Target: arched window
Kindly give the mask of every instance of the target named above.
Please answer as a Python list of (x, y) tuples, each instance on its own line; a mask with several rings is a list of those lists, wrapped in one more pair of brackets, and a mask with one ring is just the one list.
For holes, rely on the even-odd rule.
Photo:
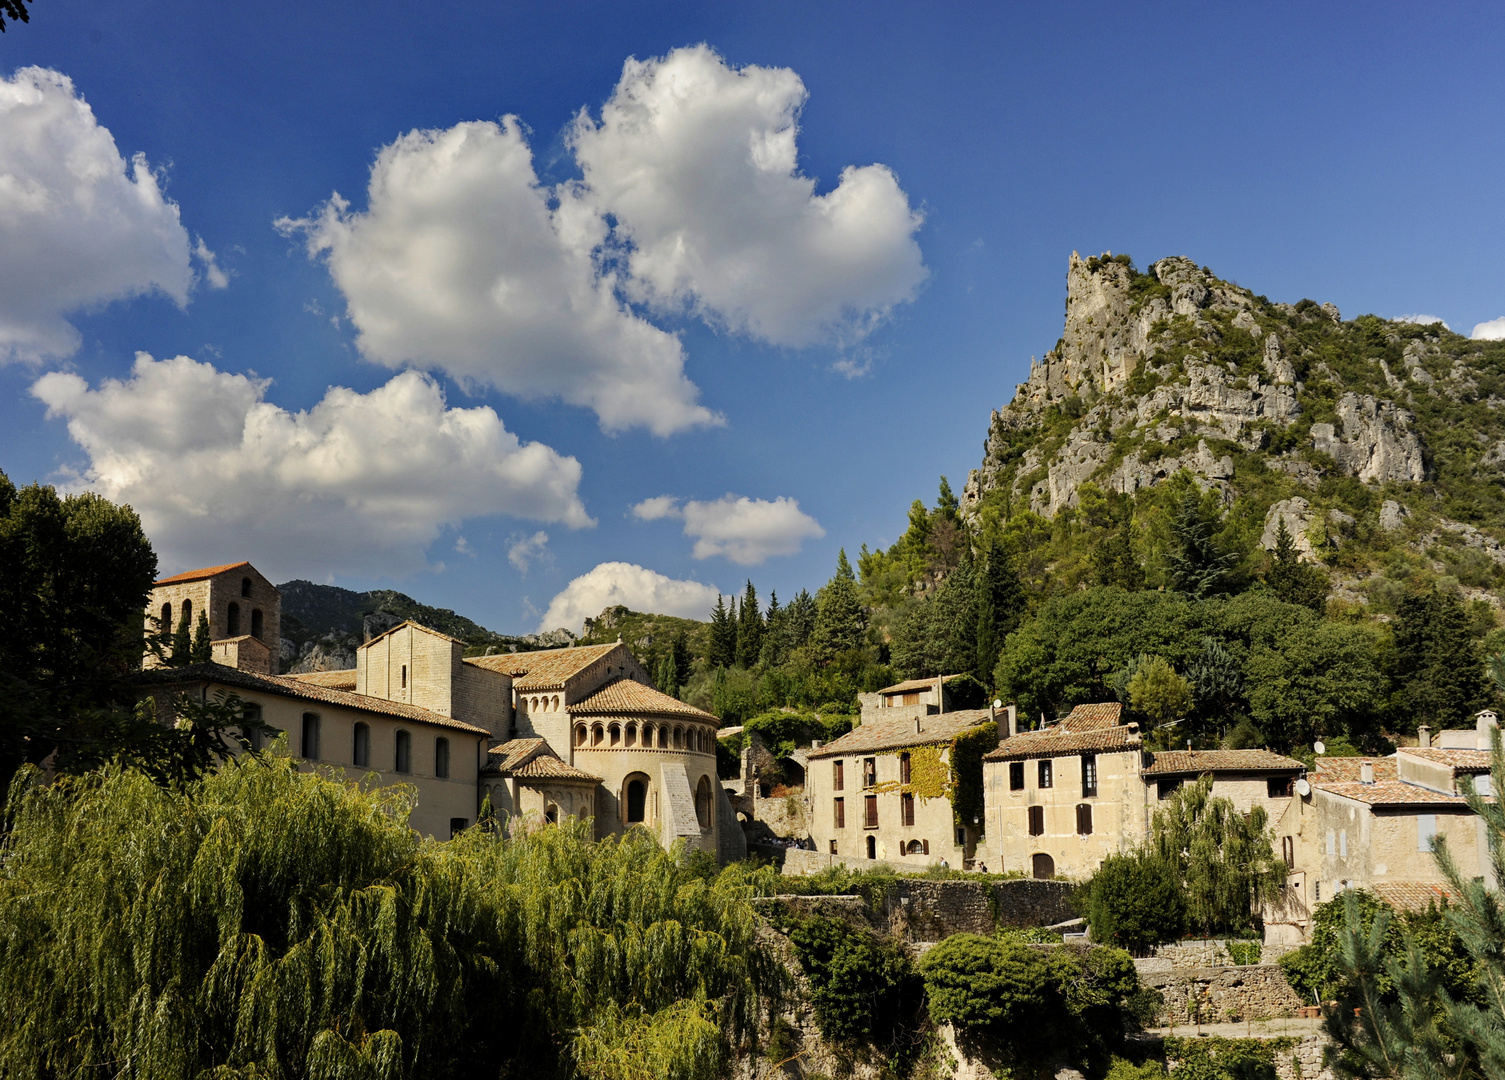
[(709, 778), (703, 775), (697, 787), (695, 801), (696, 813), (699, 825), (702, 830), (709, 830), (712, 825), (712, 795)]
[(626, 787), (627, 823), (641, 823), (645, 821), (647, 785), (643, 779), (634, 778), (629, 780)]
[(174, 629), (172, 618), (173, 612), (171, 603), (163, 603), (160, 615), (160, 634), (165, 635), (171, 635)]
[(357, 722), (353, 729), (353, 762), (356, 767), (370, 767), (370, 726), (363, 722)]
[(320, 718), (317, 713), (305, 712), (302, 717), (300, 748), (300, 756), (307, 760), (318, 760), (320, 756)]
[(638, 730), (636, 723), (630, 722), (626, 725), (625, 734), (625, 746), (633, 748), (636, 744)]
[(560, 699), (558, 695), (555, 695), (552, 700), (551, 708), (557, 711), (560, 706)]
[(559, 808), (556, 804), (550, 803), (547, 807), (545, 813), (545, 820), (551, 824), (557, 824), (559, 819)]
[(675, 727), (673, 731), (673, 748), (680, 749), (684, 747), (684, 740), (683, 729), (680, 727)]
[(877, 858), (876, 847), (876, 840), (874, 836), (869, 835), (866, 839), (866, 854), (868, 859), (872, 860)]
[(658, 734), (658, 746), (661, 748), (669, 748), (670, 731), (667, 726), (659, 727)]
[(227, 617), (227, 637), (233, 637), (240, 636), (240, 608), (237, 603), (232, 602), (228, 604)]
[(253, 609), (251, 614), (250, 631), (251, 635), (258, 640), (262, 640), (264, 627), (263, 620), (263, 612), (259, 609)]
[(448, 738), (440, 737), (435, 739), (435, 775), (439, 778), (449, 778), (450, 772), (450, 746)]
[(652, 748), (655, 744), (655, 726), (651, 723), (643, 725), (642, 742), (643, 747)]
[(248, 599), (251, 595), (252, 582), (248, 577), (244, 577), (241, 583), (241, 596)]
[(619, 724), (614, 723), (609, 726), (609, 741), (611, 746), (614, 747), (621, 745), (621, 729)]
[(192, 600), (185, 600), (182, 605), (181, 612), (181, 623), (191, 629), (193, 625), (192, 620)]
[(575, 746), (580, 747), (585, 746), (587, 741), (587, 729), (585, 725), (576, 725), (574, 730), (575, 734)]
[(394, 771), (402, 774), (411, 773), (411, 736), (409, 732), (400, 729), (396, 734), (394, 761)]
[(598, 723), (592, 726), (592, 746), (599, 746), (603, 742), (604, 736), (604, 728), (602, 724)]
[(1054, 877), (1054, 865), (1052, 857), (1045, 853), (1038, 853), (1032, 856), (1032, 876), (1036, 879), (1046, 880)]

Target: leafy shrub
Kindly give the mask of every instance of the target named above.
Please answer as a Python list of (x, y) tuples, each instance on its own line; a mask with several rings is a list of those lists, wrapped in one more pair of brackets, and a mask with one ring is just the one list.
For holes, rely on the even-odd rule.
[(1113, 1056), (1104, 1080), (1166, 1080), (1168, 1075), (1165, 1068), (1158, 1060), (1150, 1059), (1136, 1063), (1125, 1058)]
[(1173, 1074), (1179, 1080), (1276, 1080), (1275, 1055), (1277, 1051), (1287, 1049), (1294, 1040), (1284, 1039), (1236, 1039), (1211, 1036), (1194, 1038), (1166, 1038), (1164, 1046), (1166, 1057), (1176, 1063)]
[(1176, 940), (1185, 929), (1186, 908), (1176, 869), (1150, 853), (1109, 855), (1080, 894), (1082, 908), (1094, 942), (1115, 945), (1141, 956), (1153, 945)]
[(812, 1005), (823, 1034), (834, 1042), (849, 1044), (892, 1043), (901, 1032), (913, 1026), (912, 1019), (918, 1009), (921, 988), (912, 963), (896, 941), (854, 927), (842, 920), (819, 916), (796, 922), (789, 935), (796, 955), (810, 982)]
[(1259, 941), (1228, 941), (1227, 950), (1232, 963), (1239, 966), (1259, 964), (1262, 950)]

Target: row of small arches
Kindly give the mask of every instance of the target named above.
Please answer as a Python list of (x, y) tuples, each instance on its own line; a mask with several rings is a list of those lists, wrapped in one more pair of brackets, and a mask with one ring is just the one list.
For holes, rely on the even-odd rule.
[(598, 723), (591, 725), (579, 724), (575, 726), (574, 742), (576, 747), (601, 747), (684, 749), (707, 754), (714, 753), (714, 735), (710, 730), (703, 727), (646, 723), (639, 728), (638, 722), (631, 721), (624, 724), (613, 722), (608, 724)]
[(557, 711), (560, 707), (560, 697), (556, 695), (544, 695), (524, 698), (519, 698), (519, 707), (525, 711), (550, 710)]
[[(162, 605), (160, 616), (160, 625), (164, 633), (170, 632), (180, 625), (187, 625), (191, 632), (194, 628), (193, 601), (186, 598), (181, 605), (178, 623), (174, 623), (173, 605), (169, 602)], [(226, 637), (238, 637), (242, 635), (242, 618), (240, 605), (234, 602), (229, 602), (226, 614)], [(249, 634), (261, 641), (264, 631), (264, 621), (263, 612), (259, 609), (251, 609)]]

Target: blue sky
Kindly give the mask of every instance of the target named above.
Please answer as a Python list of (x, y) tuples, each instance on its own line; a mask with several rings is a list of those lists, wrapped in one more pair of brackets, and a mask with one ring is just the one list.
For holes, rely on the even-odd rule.
[(1496, 5), (465, 4), (221, 4), (40, 0), (0, 41), (0, 468), (14, 479), (94, 487), (139, 507), (169, 571), (248, 557), (274, 576), (398, 588), (507, 632), (577, 619), (613, 600), (690, 614), (747, 579), (784, 597), (828, 578), (838, 549), (892, 542), (914, 497), (932, 501), (940, 473), (958, 489), (979, 461), (989, 416), (1059, 335), (1068, 253), (1130, 252), (1139, 264), (1181, 253), (1273, 299), (1334, 301), (1344, 313), (1439, 316), (1461, 333), (1505, 315), (1503, 8)]

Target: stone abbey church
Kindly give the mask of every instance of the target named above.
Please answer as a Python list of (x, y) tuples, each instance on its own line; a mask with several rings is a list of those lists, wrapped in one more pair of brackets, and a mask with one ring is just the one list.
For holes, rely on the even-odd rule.
[(247, 561), (181, 573), (155, 584), (146, 614), (166, 628), (208, 617), (213, 663), (164, 668), (148, 653), (143, 683), (164, 703), (174, 690), (211, 700), (218, 691), (235, 692), (268, 724), (286, 733), (288, 751), (312, 768), (380, 784), (407, 784), (418, 796), (410, 823), (422, 834), (445, 838), (475, 822), (487, 800), (500, 820), (531, 814), (553, 822), (569, 817), (591, 820), (597, 837), (642, 825), (667, 846), (681, 839), (724, 860), (743, 856), (746, 843), (716, 774), (716, 717), (653, 689), (648, 673), (622, 643), (475, 657), (463, 656), (463, 642), (410, 621), (393, 627), (359, 646), (354, 670), (279, 675), (281, 597), (277, 589)]

